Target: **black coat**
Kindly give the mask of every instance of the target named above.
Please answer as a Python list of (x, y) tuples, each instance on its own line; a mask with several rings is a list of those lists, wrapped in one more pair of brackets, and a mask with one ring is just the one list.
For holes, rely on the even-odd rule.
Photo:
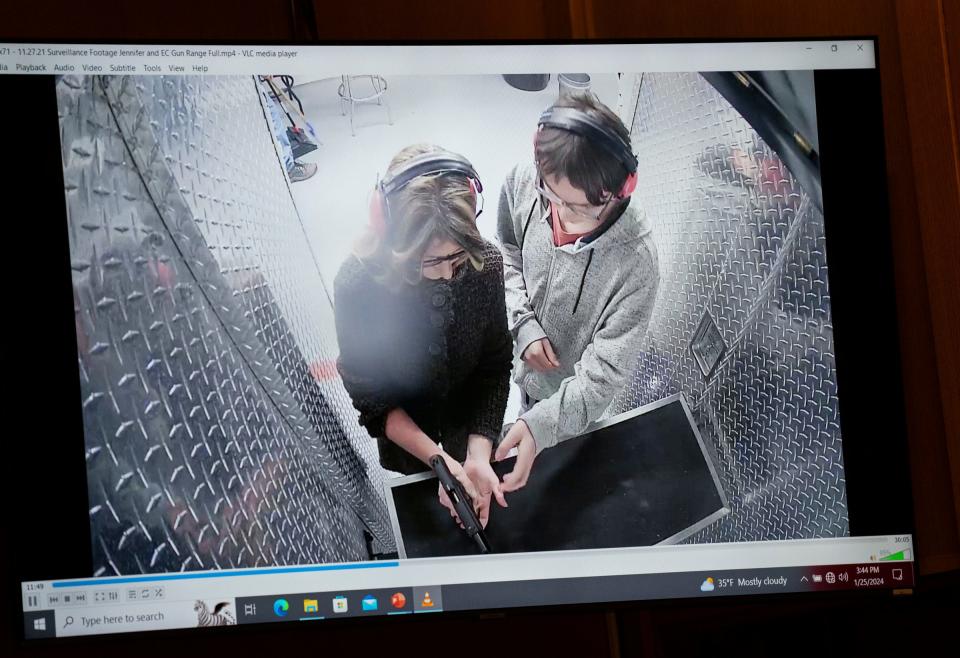
[(508, 396), (513, 344), (507, 326), (504, 292), (502, 256), (496, 247), (488, 243), (484, 252), (484, 266), (479, 272), (466, 263), (452, 280), (424, 280), (414, 286), (403, 282), (396, 291), (377, 282), (364, 264), (353, 255), (342, 264), (334, 283), (336, 325), (340, 352), (337, 368), (359, 414), (359, 421), (378, 442), (382, 467), (407, 474), (426, 470), (427, 466), (385, 437), (386, 416), (390, 410), (401, 407), (426, 434), (457, 460), (465, 459), (468, 434), (480, 434), (494, 441), (499, 437)]

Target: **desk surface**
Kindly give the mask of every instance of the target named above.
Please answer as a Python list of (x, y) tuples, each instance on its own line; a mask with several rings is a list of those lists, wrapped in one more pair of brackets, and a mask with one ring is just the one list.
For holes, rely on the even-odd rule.
[[(616, 417), (608, 424), (540, 453), (525, 488), (507, 496), (508, 509), (493, 504), (486, 534), (494, 553), (642, 546), (678, 540), (726, 512), (725, 504), (711, 464), (682, 399), (678, 394), (649, 407)], [(430, 557), (475, 554), (478, 550), (437, 501), (437, 482), (432, 472), (401, 478), (390, 484), (391, 512), (402, 557)], [(493, 465), (500, 476), (513, 468), (513, 459)]]

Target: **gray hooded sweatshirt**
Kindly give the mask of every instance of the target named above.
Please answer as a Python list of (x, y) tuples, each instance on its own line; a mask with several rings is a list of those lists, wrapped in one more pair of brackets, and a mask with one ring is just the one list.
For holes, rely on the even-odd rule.
[[(537, 171), (533, 164), (516, 166), (508, 175), (502, 189), (498, 212), (498, 237), (504, 258), (505, 293), (509, 327), (514, 339), (514, 381), (537, 403), (522, 415), (535, 440), (538, 452), (582, 433), (589, 424), (601, 417), (617, 393), (630, 381), (653, 308), (659, 281), (659, 263), (649, 224), (635, 200), (603, 231), (560, 247), (555, 246), (549, 208), (536, 193)], [(537, 372), (519, 358), (532, 342), (548, 337), (561, 366), (546, 372)]]

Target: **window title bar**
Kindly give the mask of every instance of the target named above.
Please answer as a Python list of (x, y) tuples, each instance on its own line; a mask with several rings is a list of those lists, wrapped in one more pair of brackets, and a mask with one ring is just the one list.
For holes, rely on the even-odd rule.
[(181, 45), (0, 44), (0, 74), (241, 75), (282, 73), (314, 79), (347, 74), (414, 75), (584, 72), (589, 73), (760, 70), (862, 69), (876, 67), (872, 40), (816, 41), (640, 44), (462, 45), (343, 46)]

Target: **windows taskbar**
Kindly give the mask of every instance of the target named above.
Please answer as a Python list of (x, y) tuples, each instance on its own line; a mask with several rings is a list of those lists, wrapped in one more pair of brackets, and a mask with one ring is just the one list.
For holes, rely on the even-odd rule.
[(24, 611), (24, 630), (26, 639), (95, 635), (212, 626), (404, 615), (441, 612), (494, 610), (514, 608), (656, 600), (857, 590), (910, 590), (914, 584), (913, 561), (886, 561), (857, 564), (731, 570), (474, 583), (317, 592), (284, 592), (271, 595), (130, 603), (111, 606), (63, 607)]

